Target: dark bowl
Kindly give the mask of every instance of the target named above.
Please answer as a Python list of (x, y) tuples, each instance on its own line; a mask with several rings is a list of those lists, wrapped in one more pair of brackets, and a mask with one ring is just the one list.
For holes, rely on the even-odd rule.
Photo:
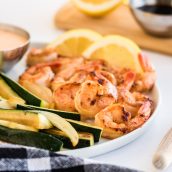
[(144, 11), (141, 9), (140, 8), (146, 5), (150, 5), (167, 6), (172, 7), (172, 0), (130, 0), (130, 8), (133, 15), (137, 21), (142, 27), (145, 31), (153, 35), (163, 37), (172, 37), (172, 14), (157, 14), (150, 12)]

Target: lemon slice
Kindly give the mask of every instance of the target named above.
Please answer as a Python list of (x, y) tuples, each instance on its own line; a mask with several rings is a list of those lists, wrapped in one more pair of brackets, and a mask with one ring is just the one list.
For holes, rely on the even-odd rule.
[(94, 43), (87, 49), (83, 52), (83, 56), (87, 58), (94, 59), (102, 59), (108, 62), (110, 65), (115, 66), (129, 68), (137, 72), (143, 72), (143, 71), (139, 62), (139, 61), (138, 57), (141, 51), (137, 45), (132, 41), (124, 37), (116, 35), (109, 35), (111, 36), (107, 36), (102, 39), (101, 40)]
[(123, 0), (123, 4), (128, 5), (129, 4), (129, 0)]
[(72, 0), (72, 1), (77, 8), (83, 12), (89, 15), (94, 16), (102, 16), (107, 13), (111, 11), (123, 3), (123, 0)]
[(93, 31), (88, 29), (74, 29), (76, 30), (71, 30), (66, 32), (62, 34), (58, 37), (51, 43), (46, 47), (49, 48), (54, 48), (57, 52), (59, 54), (64, 56), (75, 57), (81, 56), (84, 50), (88, 48), (92, 43), (102, 38), (102, 36), (96, 32)]

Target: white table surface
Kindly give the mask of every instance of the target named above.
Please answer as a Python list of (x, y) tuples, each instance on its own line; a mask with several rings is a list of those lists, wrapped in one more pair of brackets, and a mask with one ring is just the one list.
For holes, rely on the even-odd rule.
[[(144, 134), (144, 135), (133, 142), (119, 149), (103, 155), (93, 158), (93, 159), (101, 162), (124, 166), (151, 172), (155, 171), (152, 164), (152, 157), (159, 143), (164, 135), (172, 125), (172, 105), (171, 101), (172, 95), (172, 58), (165, 55), (152, 52), (145, 51), (146, 54), (150, 56), (152, 62), (156, 68), (158, 76), (158, 84), (160, 89), (161, 99), (161, 104), (156, 118), (155, 119), (151, 129)], [(0, 22), (9, 23), (17, 25), (22, 27), (26, 29), (30, 32), (32, 41), (42, 41), (47, 42), (53, 40), (56, 36), (62, 32), (62, 31), (56, 29), (53, 22), (53, 17), (55, 13), (66, 0), (4, 0), (0, 0)], [(172, 171), (172, 166), (165, 171), (170, 172)]]

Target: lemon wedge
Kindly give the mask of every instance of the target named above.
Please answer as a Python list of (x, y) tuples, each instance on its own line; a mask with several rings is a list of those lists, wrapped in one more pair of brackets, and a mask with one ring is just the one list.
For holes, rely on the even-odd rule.
[(129, 4), (129, 0), (123, 0), (123, 2), (126, 6), (127, 5)]
[(71, 0), (76, 7), (81, 11), (89, 15), (94, 16), (102, 16), (111, 11), (120, 5), (123, 4), (123, 0)]
[(90, 46), (83, 52), (83, 56), (87, 58), (94, 59), (102, 59), (109, 63), (110, 65), (120, 67), (129, 68), (137, 72), (142, 73), (143, 71), (139, 62), (139, 61), (138, 57), (141, 51), (139, 48), (133, 41), (121, 36), (115, 35), (109, 35), (111, 36), (107, 36), (102, 39), (101, 40), (94, 43)]
[(56, 50), (58, 54), (65, 56), (73, 57), (77, 57), (82, 55), (83, 51), (89, 47), (92, 43), (102, 38), (102, 36), (96, 32), (93, 31), (88, 29), (75, 29), (66, 32), (62, 34), (58, 37), (51, 43), (46, 47), (48, 48), (52, 48)]

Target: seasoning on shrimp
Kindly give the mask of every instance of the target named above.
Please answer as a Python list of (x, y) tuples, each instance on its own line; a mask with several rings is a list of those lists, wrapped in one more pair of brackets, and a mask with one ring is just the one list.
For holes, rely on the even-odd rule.
[(137, 74), (137, 77), (134, 83), (133, 90), (141, 92), (148, 91), (150, 91), (154, 85), (156, 80), (156, 73), (153, 67), (146, 56), (142, 54), (139, 55), (139, 60), (144, 72), (141, 74)]
[[(134, 114), (132, 114), (131, 110), (130, 112), (128, 107), (126, 107), (126, 104), (112, 104), (108, 106), (104, 109), (95, 115), (95, 124), (103, 128), (103, 135), (104, 137), (113, 139), (123, 135), (134, 130), (144, 124), (149, 118), (151, 114), (152, 110), (152, 105), (150, 100), (149, 102), (149, 99), (142, 100), (143, 97), (141, 97), (141, 100), (139, 108), (135, 107), (132, 108), (136, 108), (136, 113)], [(135, 103), (138, 103), (139, 99), (138, 101), (137, 99)]]
[[(82, 84), (80, 88), (76, 94), (75, 99), (75, 106), (78, 112), (85, 118), (94, 118), (96, 113), (98, 113), (98, 112), (117, 100), (117, 95), (113, 94), (110, 93), (112, 92), (108, 90), (108, 88), (101, 85), (98, 82), (89, 80), (82, 83)], [(115, 86), (114, 89), (116, 89)], [(98, 95), (100, 96), (97, 96)]]
[[(140, 53), (139, 56), (139, 61), (143, 70), (140, 74), (130, 69), (117, 67), (111, 67), (102, 60), (96, 60), (84, 59), (83, 57), (75, 58), (62, 57), (57, 55), (57, 53), (52, 50), (45, 49), (41, 50), (37, 49), (32, 51), (29, 55), (33, 58), (41, 57), (46, 62), (34, 65), (27, 69), (20, 77), (19, 82), (27, 89), (42, 99), (49, 103), (49, 107), (66, 111), (78, 111), (81, 115), (81, 119), (87, 120), (88, 119), (95, 120), (95, 124), (103, 128), (103, 137), (113, 139), (128, 133), (142, 126), (149, 118), (153, 110), (153, 104), (151, 98), (144, 93), (149, 92), (155, 84), (156, 78), (156, 74), (148, 59)], [(49, 61), (51, 57), (53, 57), (53, 61)]]

